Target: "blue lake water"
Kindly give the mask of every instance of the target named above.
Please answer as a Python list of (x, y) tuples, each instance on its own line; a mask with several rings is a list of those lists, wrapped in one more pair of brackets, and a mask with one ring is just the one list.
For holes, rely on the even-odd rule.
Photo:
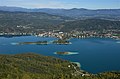
[[(31, 36), (23, 36), (19, 37), (15, 37), (11, 38), (0, 37), (0, 54), (15, 54), (20, 53), (33, 52), (48, 56), (52, 56), (60, 58), (71, 61), (72, 62), (79, 62), (81, 65), (81, 69), (82, 69), (91, 73), (97, 73), (107, 71), (120, 71), (120, 40), (117, 40), (105, 38), (95, 38), (77, 39), (71, 39), (72, 44), (68, 45), (57, 45), (53, 44), (45, 45), (16, 45), (16, 43), (21, 42), (30, 42), (43, 41), (48, 40), (46, 41), (51, 41), (56, 40), (56, 38), (52, 38), (48, 37), (47, 38)], [(65, 55), (61, 55), (53, 54), (57, 51), (61, 51), (74, 52), (78, 52), (78, 54)]]

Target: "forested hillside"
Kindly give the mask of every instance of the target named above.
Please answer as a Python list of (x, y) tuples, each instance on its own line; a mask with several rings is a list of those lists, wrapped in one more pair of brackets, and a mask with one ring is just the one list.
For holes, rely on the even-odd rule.
[(0, 11), (0, 31), (9, 32), (13, 31), (11, 32), (18, 31), (16, 32), (27, 31), (32, 31), (36, 30), (37, 31), (36, 29), (41, 29), (45, 30), (43, 29), (47, 30), (54, 29), (58, 28), (55, 26), (59, 24), (62, 22), (63, 22), (69, 18), (58, 16), (52, 15), (44, 13), (36, 12), (8, 12)]
[[(56, 58), (52, 57), (44, 56), (38, 54), (30, 53), (26, 53), (24, 54), (8, 55), (0, 55), (0, 79), (119, 79), (120, 77), (120, 73), (118, 72), (109, 72), (93, 75), (81, 70), (80, 69), (76, 64), (71, 63), (71, 62)], [(84, 74), (86, 75), (83, 75)]]
[(120, 21), (111, 20), (99, 19), (91, 18), (93, 19), (78, 20), (72, 19), (68, 17), (64, 17), (60, 16), (52, 15), (44, 13), (36, 12), (10, 12), (0, 11), (0, 32), (6, 32), (8, 33), (13, 32), (22, 33), (20, 32), (27, 33), (36, 33), (42, 31), (48, 31), (59, 30), (67, 32), (75, 30), (81, 31), (82, 29), (82, 31), (89, 30), (87, 31), (96, 30), (100, 30), (98, 31), (105, 30), (117, 30), (115, 29), (119, 30), (120, 28)]
[(93, 30), (97, 30), (95, 31), (99, 30), (97, 31), (108, 30), (115, 30), (113, 29), (119, 30), (120, 28), (120, 21), (112, 21), (100, 19), (89, 19), (85, 20), (80, 20), (68, 22), (66, 22), (60, 25), (62, 27), (61, 30), (62, 31), (67, 31), (76, 30), (81, 31), (79, 30), (85, 31), (86, 30), (88, 31)]

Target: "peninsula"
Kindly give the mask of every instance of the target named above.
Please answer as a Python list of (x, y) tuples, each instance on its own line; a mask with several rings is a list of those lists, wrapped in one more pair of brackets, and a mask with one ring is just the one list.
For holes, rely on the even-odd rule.
[(91, 74), (87, 72), (80, 69), (77, 65), (77, 64), (64, 60), (52, 57), (44, 56), (38, 54), (32, 53), (23, 53), (25, 54), (8, 55), (0, 55), (0, 78), (5, 79), (119, 79), (120, 77), (120, 72), (106, 72), (98, 74)]

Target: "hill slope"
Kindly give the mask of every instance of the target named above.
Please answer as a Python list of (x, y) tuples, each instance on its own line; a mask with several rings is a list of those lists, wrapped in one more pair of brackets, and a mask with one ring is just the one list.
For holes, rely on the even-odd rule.
[(39, 31), (39, 29), (43, 29), (48, 30), (57, 28), (56, 27), (56, 25), (60, 24), (60, 23), (65, 21), (65, 20), (69, 18), (54, 15), (46, 14), (48, 13), (34, 12), (12, 12), (0, 11), (0, 30), (4, 31), (5, 32), (15, 32), (13, 31), (22, 32), (26, 31), (30, 32), (29, 31), (31, 32), (38, 29)]
[(118, 29), (119, 31), (120, 27), (120, 21), (115, 21), (100, 19), (94, 19), (78, 20), (72, 20), (71, 18), (59, 16), (53, 15), (48, 14), (39, 12), (12, 12), (0, 11), (0, 30), (1, 34), (3, 32), (14, 33), (12, 32), (20, 33), (24, 32), (26, 33), (30, 33), (35, 32), (35, 33), (43, 31), (58, 30), (65, 31), (80, 30), (78, 31), (83, 30), (103, 30), (106, 29), (104, 30)]
[[(0, 78), (16, 79), (18, 78), (22, 79), (22, 77), (26, 76), (26, 75), (32, 78), (33, 79), (38, 79), (39, 77), (43, 79), (48, 78), (50, 79), (51, 78), (55, 76), (56, 77), (60, 75), (60, 76), (65, 75), (63, 76), (68, 75), (70, 75), (75, 72), (74, 66), (73, 68), (72, 65), (75, 65), (67, 61), (51, 57), (44, 56), (31, 53), (28, 53), (26, 54), (9, 55), (0, 55)], [(67, 67), (70, 65), (71, 65), (71, 67)]]
[[(31, 53), (27, 53), (25, 54), (9, 55), (0, 55), (0, 79), (119, 79), (120, 77), (120, 73), (118, 72), (110, 72), (98, 74), (95, 75), (89, 74), (88, 73), (84, 71), (80, 71), (79, 67), (77, 67), (77, 65), (72, 63), (68, 61), (63, 60), (52, 57), (49, 57), (36, 54)], [(88, 74), (83, 76), (82, 77), (81, 73)]]
[(120, 21), (112, 21), (100, 19), (88, 19), (86, 20), (80, 20), (68, 22), (63, 23), (59, 26), (63, 27), (61, 29), (61, 31), (65, 31), (78, 30), (84, 30), (82, 31), (86, 30), (90, 31), (91, 30), (97, 30), (95, 31), (99, 30), (97, 31), (108, 30), (115, 30), (113, 29), (119, 30), (120, 28)]

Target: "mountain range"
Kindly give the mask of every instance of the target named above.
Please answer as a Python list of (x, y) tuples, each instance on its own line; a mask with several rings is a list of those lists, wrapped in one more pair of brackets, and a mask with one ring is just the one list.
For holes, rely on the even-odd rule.
[(77, 9), (79, 8), (65, 9), (58, 9), (44, 8), (38, 8), (30, 9), (18, 7), (12, 7), (4, 6), (0, 6), (0, 10), (3, 11), (18, 12), (18, 11), (21, 12), (42, 12), (54, 15), (65, 16), (77, 19), (96, 18), (111, 19), (120, 20), (120, 9), (98, 9), (94, 10), (82, 8)]

